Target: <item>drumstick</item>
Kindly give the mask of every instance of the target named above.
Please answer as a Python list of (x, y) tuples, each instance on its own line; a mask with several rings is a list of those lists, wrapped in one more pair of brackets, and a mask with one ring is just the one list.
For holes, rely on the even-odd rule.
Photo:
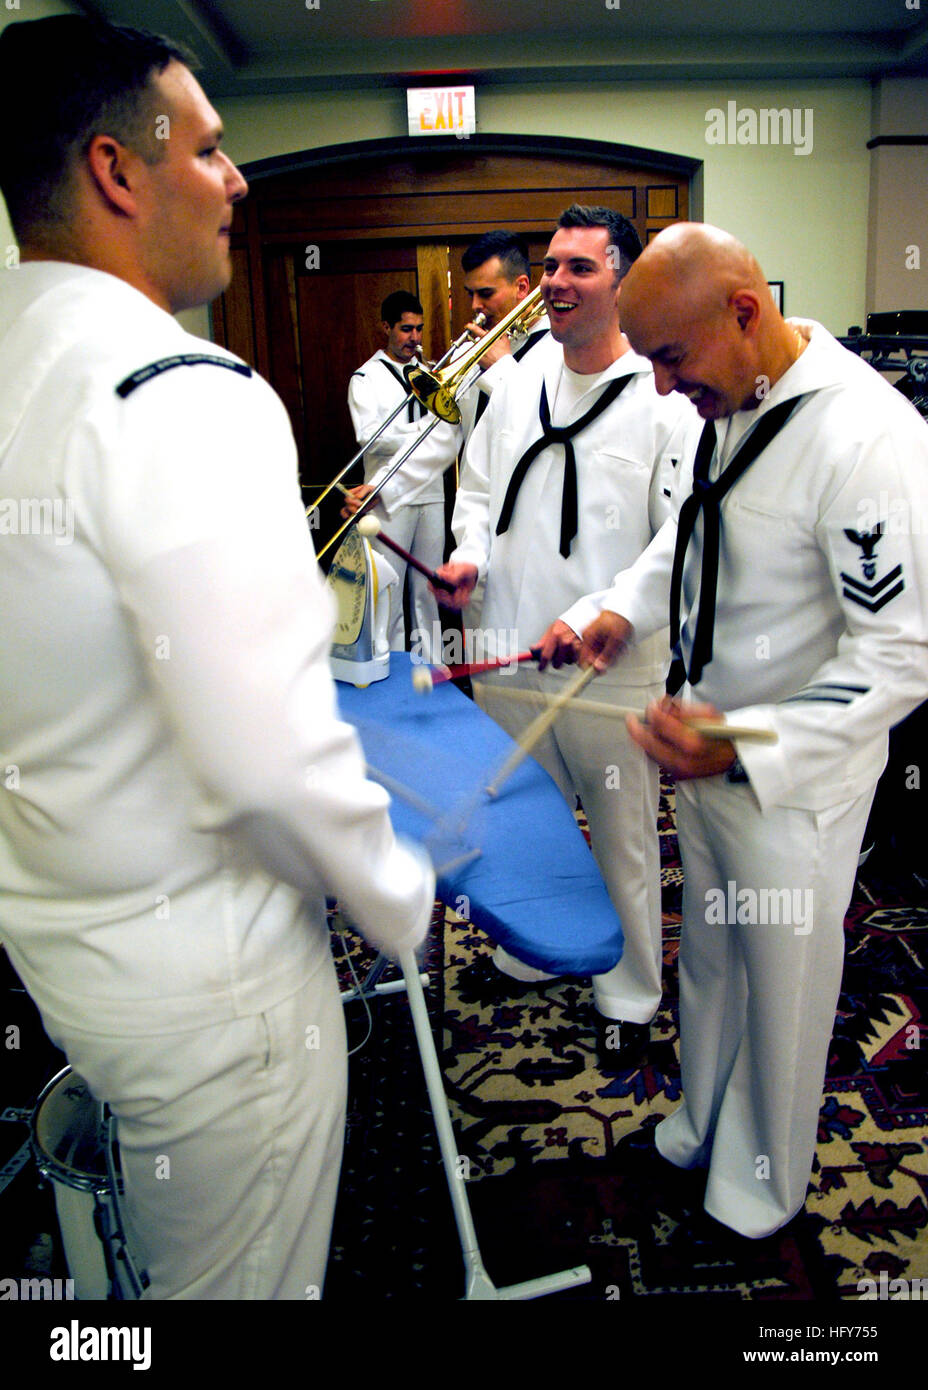
[[(698, 719), (684, 721), (691, 728), (711, 740), (740, 740), (749, 742), (773, 744), (779, 742), (776, 731), (728, 724), (723, 721)], [(634, 716), (644, 725), (648, 723), (644, 712), (639, 709), (581, 699), (575, 699), (572, 703), (573, 710), (603, 717), (624, 718), (629, 715)], [(541, 691), (514, 690), (494, 685), (492, 689), (493, 697), (525, 703), (550, 705), (558, 697)]]
[(452, 582), (439, 576), (436, 571), (430, 569), (410, 553), (385, 534), (382, 530), (380, 521), (375, 517), (368, 515), (361, 518), (357, 525), (358, 533), (368, 538), (376, 538), (429, 580), (435, 586), (453, 593), (457, 586)]
[(420, 693), (428, 692), (437, 684), (501, 668), (506, 668), (525, 661), (538, 659), (540, 655), (540, 648), (533, 648), (528, 651), (506, 657), (479, 662), (428, 667), (420, 667), (413, 672), (413, 686)]
[(559, 695), (554, 698), (549, 708), (542, 711), (523, 732), (517, 747), (508, 757), (485, 790), (491, 798), (496, 798), (500, 786), (518, 767), (562, 711), (596, 674), (596, 669), (592, 665), (579, 671)]

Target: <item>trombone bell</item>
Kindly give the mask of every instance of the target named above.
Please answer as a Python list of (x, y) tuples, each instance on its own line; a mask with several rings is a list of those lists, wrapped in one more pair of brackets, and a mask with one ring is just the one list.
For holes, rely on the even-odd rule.
[(441, 420), (453, 425), (460, 423), (462, 417), (460, 409), (456, 403), (453, 392), (442, 381), (443, 372), (433, 373), (424, 368), (412, 367), (407, 374), (407, 380), (414, 395), (430, 412)]

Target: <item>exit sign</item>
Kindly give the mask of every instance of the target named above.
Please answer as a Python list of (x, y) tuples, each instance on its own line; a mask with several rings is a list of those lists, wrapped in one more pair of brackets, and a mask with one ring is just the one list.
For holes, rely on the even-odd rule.
[(410, 136), (445, 135), (453, 134), (461, 138), (476, 133), (475, 106), (475, 91), (474, 86), (407, 88), (408, 129)]

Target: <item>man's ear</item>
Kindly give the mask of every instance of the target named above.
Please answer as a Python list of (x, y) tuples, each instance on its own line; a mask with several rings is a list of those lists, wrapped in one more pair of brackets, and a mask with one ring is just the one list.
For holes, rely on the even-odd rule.
[(103, 198), (115, 208), (130, 216), (136, 212), (137, 201), (133, 187), (133, 176), (139, 159), (113, 137), (100, 135), (93, 138), (86, 154), (87, 166), (94, 184)]
[(748, 336), (752, 336), (757, 330), (760, 320), (760, 302), (758, 294), (753, 290), (745, 288), (734, 292), (730, 298), (729, 303), (734, 313), (740, 329)]

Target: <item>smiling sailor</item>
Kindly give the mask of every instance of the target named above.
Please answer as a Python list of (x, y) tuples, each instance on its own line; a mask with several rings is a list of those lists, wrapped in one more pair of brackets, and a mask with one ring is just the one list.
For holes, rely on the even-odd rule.
[[(562, 214), (545, 256), (540, 287), (552, 331), (493, 392), (488, 408), (469, 441), (453, 518), (457, 547), (439, 574), (458, 586), (451, 603), (461, 608), (483, 575), (487, 586), (481, 620), (486, 635), (511, 633), (512, 652), (487, 650), (487, 657), (508, 655), (547, 640), (548, 627), (570, 632), (557, 618), (588, 591), (607, 585), (615, 569), (636, 559), (667, 517), (677, 466), (698, 420), (686, 402), (660, 400), (648, 362), (632, 351), (620, 328), (619, 297), (623, 277), (642, 248), (631, 222), (609, 208), (573, 205)], [(657, 836), (658, 773), (612, 718), (594, 718), (567, 710), (532, 753), (553, 777), (572, 808), (578, 793), (588, 817), (593, 849), (625, 934), (625, 955), (617, 967), (593, 981), (599, 1062), (609, 1071), (635, 1063), (661, 998), (661, 917), (659, 852)], [(598, 683), (597, 698), (638, 707), (660, 689), (666, 672), (666, 643), (654, 638), (642, 643), (620, 675)], [(480, 702), (516, 739), (539, 711), (494, 699), (495, 685), (560, 691), (566, 674), (547, 671), (543, 676), (523, 666), (482, 680)], [(500, 950), (495, 957), (501, 973), (482, 983), (505, 994), (505, 975), (526, 982), (541, 975)]]

